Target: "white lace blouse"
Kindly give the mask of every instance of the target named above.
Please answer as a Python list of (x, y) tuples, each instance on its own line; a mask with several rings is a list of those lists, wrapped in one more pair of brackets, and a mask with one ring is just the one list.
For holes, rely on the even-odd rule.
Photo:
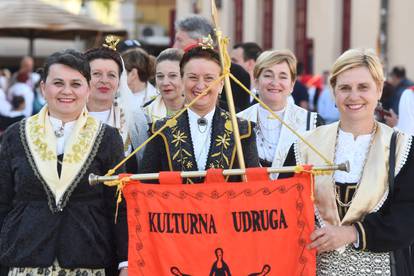
[(361, 135), (354, 138), (353, 134), (340, 130), (339, 131), (337, 144), (335, 158), (335, 164), (343, 163), (344, 162), (349, 161), (350, 167), (350, 171), (349, 173), (342, 171), (337, 170), (334, 174), (334, 178), (336, 182), (345, 183), (357, 183), (360, 179), (362, 175), (362, 172), (368, 151), (371, 138), (371, 134)]

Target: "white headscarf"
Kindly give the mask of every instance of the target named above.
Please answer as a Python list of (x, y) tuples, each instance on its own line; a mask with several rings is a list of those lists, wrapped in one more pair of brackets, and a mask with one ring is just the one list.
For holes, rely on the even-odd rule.
[[(147, 139), (148, 135), (148, 129), (149, 129), (146, 118), (144, 112), (140, 106), (133, 106), (136, 101), (133, 94), (128, 85), (127, 78), (127, 73), (122, 56), (121, 58), (123, 70), (120, 79), (118, 90), (115, 96), (114, 105), (118, 105), (123, 111), (125, 115), (125, 119), (128, 130), (133, 148), (136, 149), (140, 145)], [(143, 154), (143, 148), (137, 154), (138, 161), (140, 160)]]

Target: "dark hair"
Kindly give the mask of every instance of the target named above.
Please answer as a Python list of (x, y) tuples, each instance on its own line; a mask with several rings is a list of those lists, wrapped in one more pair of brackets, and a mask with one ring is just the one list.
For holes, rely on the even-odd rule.
[(183, 70), (185, 65), (192, 59), (200, 58), (203, 59), (209, 60), (215, 62), (221, 69), (221, 63), (219, 54), (217, 52), (210, 48), (204, 49), (200, 46), (197, 46), (184, 53), (182, 60), (181, 58), (180, 66), (181, 76), (183, 76)]
[(223, 255), (223, 253), (224, 253), (222, 248), (216, 248), (215, 251), (216, 256), (220, 250), (221, 251)]
[(71, 49), (67, 49), (62, 51), (56, 52), (46, 58), (45, 62), (43, 66), (44, 67), (37, 71), (40, 73), (42, 81), (46, 81), (49, 71), (50, 67), (54, 64), (61, 64), (69, 67), (79, 72), (85, 77), (88, 82), (91, 80), (90, 67), (89, 63), (85, 55), (75, 50)]
[(18, 108), (21, 104), (25, 103), (25, 100), (23, 96), (13, 96), (12, 100), (11, 98), (11, 103), (12, 107), (14, 110)]
[(140, 48), (135, 48), (128, 50), (121, 55), (125, 63), (125, 67), (127, 71), (131, 71), (134, 68), (138, 70), (138, 74), (140, 81), (145, 82), (153, 79), (155, 74), (155, 61), (144, 49)]
[(97, 59), (107, 59), (112, 60), (118, 65), (119, 71), (119, 77), (120, 77), (123, 71), (122, 61), (119, 53), (107, 47), (97, 47), (99, 48), (94, 48), (90, 49), (85, 52), (85, 55), (88, 61), (90, 62)]
[(406, 77), (406, 72), (404, 67), (402, 66), (395, 66), (390, 73), (390, 75), (394, 76), (398, 78), (402, 79)]
[(258, 57), (262, 52), (263, 51), (262, 49), (257, 43), (253, 42), (247, 42), (243, 43), (235, 44), (233, 47), (233, 49), (242, 48), (243, 50), (243, 57), (244, 61), (250, 60), (252, 59), (256, 61)]
[(200, 15), (191, 15), (187, 17), (176, 21), (175, 26), (176, 29), (179, 30), (186, 32), (190, 38), (195, 39), (200, 39), (209, 35), (212, 37), (213, 41), (217, 40), (216, 39), (214, 30), (213, 26), (210, 21), (206, 18)]
[(183, 52), (184, 53), (181, 49), (173, 48), (167, 48), (160, 53), (156, 59), (156, 64), (158, 64), (163, 61), (167, 60), (171, 61), (175, 61), (180, 62), (183, 56)]

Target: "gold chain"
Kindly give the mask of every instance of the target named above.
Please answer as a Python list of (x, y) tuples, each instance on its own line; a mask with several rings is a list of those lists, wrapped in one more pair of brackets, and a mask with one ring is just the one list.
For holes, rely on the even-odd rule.
[[(336, 188), (334, 188), (335, 193), (335, 197), (338, 204), (342, 207), (349, 208), (352, 203), (359, 187), (361, 182), (362, 177), (371, 147), (373, 143), (375, 135), (377, 130), (378, 124), (375, 120), (374, 123), (373, 129), (371, 133), (371, 136), (368, 149), (367, 150), (365, 155), (365, 159), (363, 163), (363, 166), (360, 177), (356, 186), (355, 191), (351, 199), (348, 203), (345, 203), (340, 200), (340, 197), (338, 192)], [(335, 150), (335, 155), (337, 150), (339, 133), (339, 124), (336, 137)], [(335, 187), (335, 182), (334, 175), (333, 173), (332, 178), (332, 179), (334, 187)], [(335, 157), (334, 156), (334, 161), (335, 159)]]

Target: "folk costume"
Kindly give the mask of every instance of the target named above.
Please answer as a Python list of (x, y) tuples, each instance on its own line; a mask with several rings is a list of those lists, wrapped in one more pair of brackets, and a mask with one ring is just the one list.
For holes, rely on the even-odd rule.
[[(317, 275), (389, 275), (398, 276), (411, 275), (411, 260), (407, 258), (408, 247), (414, 240), (414, 218), (411, 213), (414, 208), (414, 186), (411, 181), (414, 177), (414, 155), (412, 145), (412, 137), (402, 133), (396, 133), (396, 141), (392, 143), (393, 129), (379, 122), (371, 134), (358, 136), (355, 140), (352, 134), (340, 130), (338, 123), (322, 126), (305, 135), (306, 139), (320, 150), (323, 155), (337, 163), (350, 160), (350, 173), (336, 171), (333, 175), (315, 176), (315, 209), (318, 227), (322, 227), (327, 223), (334, 225), (354, 225), (358, 233), (357, 243), (332, 251), (319, 254), (317, 260)], [(284, 165), (303, 164), (322, 165), (323, 161), (314, 152), (301, 142), (297, 142), (290, 151)], [(389, 155), (393, 150), (395, 144), (394, 154)]]
[[(269, 111), (264, 108), (259, 104), (256, 104), (251, 107), (237, 114), (237, 116), (253, 122), (255, 123), (256, 142), (261, 166), (268, 167), (282, 167), (282, 166), (290, 147), (297, 138), (295, 134), (273, 117)], [(322, 124), (322, 123), (316, 112), (310, 112), (288, 101), (286, 108), (275, 113), (284, 120), (287, 124), (300, 133), (313, 129)]]
[[(100, 112), (90, 112), (90, 115), (102, 122), (117, 129), (122, 138), (124, 146), (124, 150), (125, 156), (129, 154), (144, 142), (148, 137), (148, 124), (141, 108), (137, 108), (134, 104), (135, 99), (127, 84), (127, 76), (125, 67), (121, 75), (119, 87), (111, 109)], [(136, 154), (134, 159), (129, 159), (127, 163), (127, 171), (136, 171), (141, 162), (143, 154), (143, 150), (139, 150)]]
[(90, 173), (103, 175), (123, 159), (122, 140), (115, 129), (99, 122), (89, 115), (85, 109), (77, 120), (63, 125), (61, 121), (49, 116), (47, 105), (38, 114), (13, 125), (5, 132), (0, 153), (0, 169), (2, 173), (0, 180), (0, 266), (10, 268), (9, 275), (46, 275), (53, 270), (68, 275), (105, 275), (105, 268), (110, 267), (117, 263), (127, 260), (127, 230), (125, 206), (120, 206), (117, 223), (114, 222), (116, 188), (103, 185), (89, 186), (88, 177)]
[(157, 97), (150, 101), (146, 103), (143, 107), (144, 112), (148, 122), (151, 123), (169, 116), (176, 114), (173, 112), (168, 111), (168, 110), (163, 99), (161, 95), (158, 95)]
[[(151, 142), (147, 145), (143, 158), (144, 162), (141, 172), (146, 173), (164, 171), (191, 171), (204, 170), (210, 168), (221, 168), (226, 169), (239, 167), (236, 156), (236, 147), (235, 147), (233, 130), (229, 113), (218, 107), (202, 118), (190, 110), (186, 111), (174, 122), (172, 126), (166, 128)], [(255, 137), (252, 123), (242, 119), (238, 119), (239, 128), (246, 167), (258, 167), (258, 160)], [(169, 118), (166, 118), (155, 122), (152, 126), (152, 132), (155, 132), (165, 124)], [(199, 182), (204, 181), (201, 179), (187, 179), (186, 183)]]
[(155, 87), (149, 82), (147, 82), (145, 87), (143, 90), (135, 92), (133, 92), (133, 98), (135, 108), (140, 109), (144, 106), (144, 104), (153, 99), (159, 95), (159, 93)]

